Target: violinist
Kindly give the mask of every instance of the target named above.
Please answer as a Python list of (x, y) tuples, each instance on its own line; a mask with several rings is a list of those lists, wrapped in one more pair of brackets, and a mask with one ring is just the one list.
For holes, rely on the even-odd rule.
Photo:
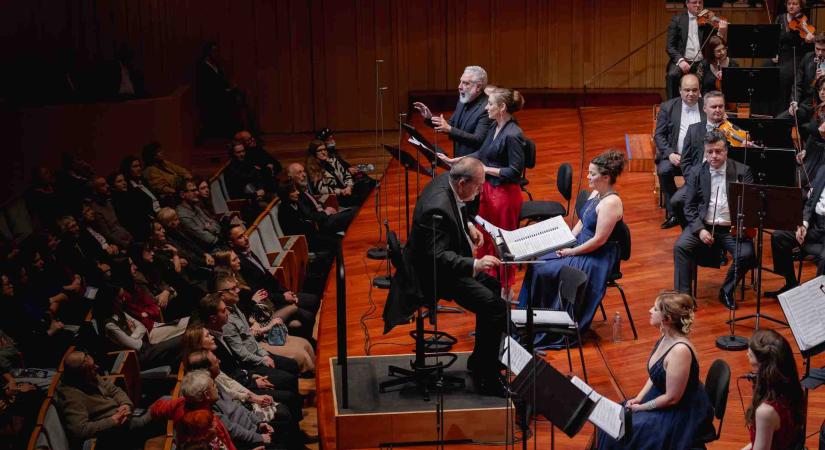
[(715, 90), (721, 90), (722, 70), (727, 67), (739, 67), (738, 63), (728, 56), (726, 41), (718, 35), (714, 35), (709, 38), (707, 43), (703, 49), (703, 59), (697, 72), (702, 84), (702, 93), (706, 93)]
[[(714, 32), (714, 27), (718, 27), (718, 34), (726, 39), (728, 23), (724, 20), (714, 20), (715, 16), (713, 12), (704, 10), (703, 0), (685, 0), (686, 11), (678, 14), (674, 15), (668, 27), (667, 36), (667, 45), (666, 49), (669, 57), (667, 68), (666, 84), (668, 99), (676, 97), (678, 93), (679, 83), (683, 74), (697, 72), (699, 62), (702, 58), (702, 48), (708, 36)], [(701, 20), (699, 14), (705, 11)], [(709, 23), (702, 25), (700, 21)]]
[[(814, 88), (817, 94), (817, 99), (814, 110), (810, 119), (807, 124), (801, 126), (807, 133), (808, 137), (805, 143), (804, 150), (799, 153), (798, 157), (801, 161), (805, 173), (813, 177), (825, 161), (825, 76), (817, 78)], [(804, 175), (802, 179), (803, 184), (808, 184), (809, 181)]]
[(811, 50), (811, 45), (814, 41), (814, 33), (800, 32), (800, 19), (807, 19), (801, 11), (805, 6), (805, 0), (786, 0), (785, 4), (787, 12), (776, 16), (774, 23), (780, 25), (779, 53), (772, 61), (780, 68), (780, 109), (791, 102), (791, 91), (794, 81), (794, 73), (799, 67), (803, 56)]
[(814, 37), (814, 51), (804, 55), (799, 64), (796, 77), (796, 84), (794, 88), (792, 100), (786, 114), (785, 111), (776, 118), (786, 118), (796, 115), (797, 123), (802, 127), (799, 131), (804, 141), (807, 137), (806, 128), (802, 126), (810, 121), (813, 110), (814, 90), (814, 84), (817, 78), (825, 76), (825, 33), (817, 32)]

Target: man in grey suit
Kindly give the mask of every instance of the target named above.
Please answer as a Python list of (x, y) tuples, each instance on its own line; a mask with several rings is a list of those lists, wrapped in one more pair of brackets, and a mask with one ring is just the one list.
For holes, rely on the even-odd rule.
[(454, 148), (453, 157), (465, 156), (480, 149), (492, 122), (486, 111), (487, 96), (484, 92), (487, 82), (487, 72), (479, 66), (468, 66), (462, 74), (458, 88), (459, 98), (454, 114), (447, 120), (442, 115), (434, 116), (428, 107), (419, 101), (412, 104), (423, 116), (427, 125), (434, 128), (437, 132), (446, 133), (453, 142)]
[(682, 170), (682, 156), (688, 129), (692, 124), (706, 120), (706, 115), (702, 107), (702, 100), (700, 96), (700, 85), (698, 77), (693, 74), (687, 74), (682, 77), (679, 91), (681, 96), (666, 101), (661, 104), (657, 119), (654, 137), (654, 141), (656, 148), (656, 156), (657, 172), (667, 212), (667, 217), (661, 228), (665, 229), (673, 227), (679, 223), (671, 205), (671, 198), (676, 192), (675, 176), (686, 174), (687, 170)]

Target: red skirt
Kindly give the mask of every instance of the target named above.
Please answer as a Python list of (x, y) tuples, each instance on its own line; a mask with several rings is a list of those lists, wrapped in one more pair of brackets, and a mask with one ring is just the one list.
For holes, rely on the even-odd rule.
[[(512, 183), (505, 183), (495, 186), (487, 181), (483, 185), (480, 195), (479, 216), (500, 228), (507, 230), (513, 230), (519, 227), (519, 215), (523, 201), (519, 185)], [(498, 269), (493, 269), (486, 272), (490, 275), (500, 279), (503, 287), (511, 288), (515, 281), (516, 267), (510, 264), (507, 268), (506, 275)], [(475, 251), (478, 258), (488, 255), (497, 256), (494, 241), (490, 235), (481, 229), (484, 236), (484, 244)]]

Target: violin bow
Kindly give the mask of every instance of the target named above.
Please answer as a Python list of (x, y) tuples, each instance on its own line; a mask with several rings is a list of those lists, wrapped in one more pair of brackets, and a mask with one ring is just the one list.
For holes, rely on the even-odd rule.
[(711, 233), (712, 237), (715, 236), (715, 230), (717, 215), (718, 204), (719, 194), (719, 187), (717, 187), (716, 192), (714, 205), (713, 218), (712, 230)]
[[(803, 151), (800, 132), (796, 111), (793, 115), (794, 125), (797, 131), (797, 140), (793, 142), (797, 155)], [(794, 70), (794, 83), (792, 89), (792, 101), (797, 103), (797, 111), (799, 106), (798, 104), (796, 88), (797, 84), (797, 77), (798, 75), (796, 70)], [(804, 164), (800, 164), (802, 171), (809, 185), (811, 184), (810, 179), (806, 169)], [(794, 47), (793, 62), (796, 68), (796, 50)], [(816, 114), (815, 109), (812, 113)], [(801, 178), (800, 180), (800, 186), (801, 184)]]

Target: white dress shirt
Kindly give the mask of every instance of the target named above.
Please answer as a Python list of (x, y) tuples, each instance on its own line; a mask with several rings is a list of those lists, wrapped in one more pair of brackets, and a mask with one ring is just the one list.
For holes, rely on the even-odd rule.
[(683, 100), (682, 105), (682, 112), (680, 122), (680, 129), (677, 144), (677, 153), (682, 154), (685, 139), (688, 127), (695, 123), (700, 122), (701, 118), (698, 106), (698, 103), (692, 106), (688, 106)]
[(726, 162), (718, 169), (709, 168), (711, 177), (711, 186), (710, 199), (707, 212), (704, 221), (707, 224), (712, 225), (731, 226), (730, 212), (728, 207), (726, 175)]
[(815, 206), (815, 213), (821, 215), (825, 215), (825, 190), (823, 190), (823, 192)]
[(688, 13), (689, 22), (689, 26), (686, 47), (684, 58), (690, 63), (694, 61), (699, 61), (702, 59), (701, 48), (701, 43), (699, 42), (698, 21), (698, 17)]

